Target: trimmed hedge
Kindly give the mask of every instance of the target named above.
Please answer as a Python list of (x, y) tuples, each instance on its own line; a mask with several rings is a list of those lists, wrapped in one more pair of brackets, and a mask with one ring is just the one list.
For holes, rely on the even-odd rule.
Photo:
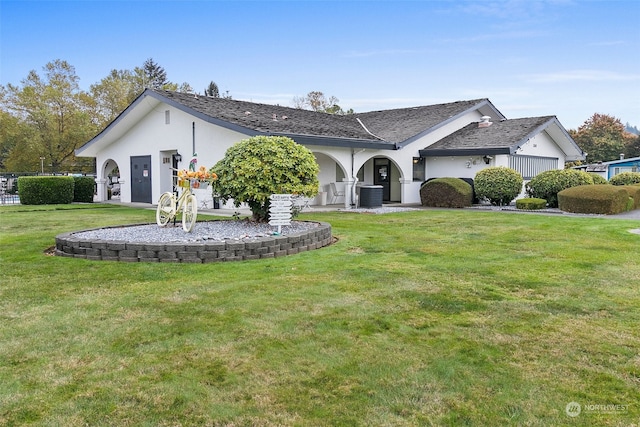
[(18, 178), (18, 191), (20, 198), (20, 203), (24, 205), (63, 204), (71, 204), (74, 198), (74, 181), (73, 177), (65, 176), (25, 176)]
[(543, 209), (547, 206), (547, 201), (543, 199), (535, 198), (524, 198), (516, 200), (516, 208), (524, 210), (536, 210)]
[(616, 186), (623, 189), (627, 192), (629, 196), (633, 201), (633, 205), (631, 209), (629, 210), (637, 209), (640, 205), (640, 186), (636, 185), (628, 185), (624, 186)]
[(459, 178), (437, 178), (428, 181), (423, 184), (420, 189), (420, 193), (421, 203), (423, 206), (436, 207), (463, 208), (472, 205), (473, 197), (473, 189), (471, 185)]
[(631, 185), (635, 184), (640, 183), (640, 172), (623, 172), (612, 177), (609, 181), (610, 184), (619, 186), (622, 185)]
[(594, 185), (593, 178), (587, 172), (570, 169), (557, 170), (551, 170), (543, 172), (537, 175), (526, 184), (526, 191), (529, 197), (545, 199), (550, 207), (558, 207), (558, 193), (563, 190), (569, 188), (582, 185)]
[(486, 199), (493, 205), (501, 206), (510, 204), (522, 191), (523, 179), (520, 173), (513, 169), (501, 166), (499, 167), (490, 167), (479, 171), (475, 177), (475, 190), (476, 194), (479, 199)]
[(568, 212), (594, 214), (617, 214), (628, 210), (632, 202), (626, 190), (619, 186), (614, 186), (606, 184), (600, 184), (596, 185), (586, 185), (573, 187), (563, 190), (558, 193), (558, 205), (561, 210)]
[(74, 193), (73, 202), (88, 203), (92, 203), (94, 198), (95, 186), (95, 181), (93, 178), (84, 176), (82, 177), (74, 177)]

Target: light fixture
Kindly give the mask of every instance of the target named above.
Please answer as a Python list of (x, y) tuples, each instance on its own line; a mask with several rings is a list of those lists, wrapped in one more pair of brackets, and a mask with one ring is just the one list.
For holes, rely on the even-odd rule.
[(182, 157), (181, 154), (177, 153), (173, 155), (174, 158), (177, 162), (181, 162), (182, 161)]
[(486, 155), (482, 157), (484, 158), (483, 159), (485, 163), (486, 164), (488, 165), (493, 158), (494, 157)]

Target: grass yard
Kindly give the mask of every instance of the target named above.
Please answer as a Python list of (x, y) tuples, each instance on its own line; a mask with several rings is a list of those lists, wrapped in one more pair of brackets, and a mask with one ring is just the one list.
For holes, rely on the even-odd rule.
[(154, 211), (101, 205), (65, 207), (0, 207), (0, 425), (69, 426), (491, 426), (514, 425), (551, 426), (627, 426), (640, 424), (640, 236), (627, 231), (640, 226), (639, 221), (453, 210), (428, 210), (381, 215), (338, 213), (303, 214), (301, 218), (331, 222), (338, 243), (323, 249), (271, 260), (206, 264), (120, 263), (44, 256), (58, 233), (106, 225), (154, 222)]

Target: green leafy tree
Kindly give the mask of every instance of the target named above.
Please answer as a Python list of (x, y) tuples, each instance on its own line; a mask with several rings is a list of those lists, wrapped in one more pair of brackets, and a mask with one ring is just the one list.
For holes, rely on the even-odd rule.
[(499, 166), (501, 167), (491, 167), (483, 169), (476, 174), (474, 181), (474, 187), (476, 195), (479, 199), (487, 199), (491, 204), (500, 206), (507, 205), (522, 191), (523, 179), (520, 173), (510, 168)]
[(244, 140), (229, 148), (222, 159), (210, 170), (219, 176), (213, 190), (224, 202), (233, 198), (235, 206), (239, 207), (241, 203), (247, 203), (252, 211), (254, 221), (268, 221), (270, 194), (296, 194), (311, 198), (317, 194), (319, 185), (318, 178), (319, 167), (312, 152), (287, 137), (271, 136), (256, 136)]
[(142, 92), (144, 79), (139, 75), (132, 71), (128, 70), (117, 70), (113, 69), (108, 75), (99, 82), (90, 86), (90, 94), (94, 101), (93, 114), (93, 119), (96, 120), (100, 127), (104, 127), (114, 119)]
[(627, 158), (636, 157), (640, 157), (640, 136), (635, 136), (631, 134), (629, 139), (628, 140), (625, 150), (625, 154)]
[(624, 126), (619, 119), (605, 114), (600, 114), (596, 113), (579, 127), (577, 131), (571, 129), (569, 132), (571, 136), (580, 148), (587, 153), (587, 162), (592, 163), (602, 161), (611, 161), (619, 158), (620, 154), (625, 152), (626, 145), (628, 140)]
[(78, 84), (79, 79), (75, 73), (75, 68), (63, 60), (56, 60), (44, 66), (44, 78), (33, 70), (22, 82), (22, 87), (9, 84), (3, 91), (3, 110), (11, 113), (17, 120), (17, 124), (29, 137), (15, 139), (6, 163), (16, 171), (41, 170), (41, 156), (48, 172), (69, 171), (90, 171), (94, 162), (76, 159), (74, 154), (75, 150), (95, 134), (98, 128), (96, 122), (92, 118), (91, 112), (94, 102), (88, 94), (80, 90)]

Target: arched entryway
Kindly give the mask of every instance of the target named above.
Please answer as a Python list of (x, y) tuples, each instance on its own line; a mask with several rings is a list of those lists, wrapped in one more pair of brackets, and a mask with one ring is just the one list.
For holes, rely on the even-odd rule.
[(383, 156), (374, 156), (366, 160), (359, 169), (357, 173), (357, 186), (362, 185), (381, 185), (383, 188), (383, 202), (387, 203), (402, 202), (402, 172), (393, 159)]
[(121, 195), (120, 188), (121, 183), (120, 180), (120, 169), (116, 161), (112, 159), (108, 159), (104, 164), (100, 171), (96, 179), (97, 187), (97, 201), (119, 200)]

